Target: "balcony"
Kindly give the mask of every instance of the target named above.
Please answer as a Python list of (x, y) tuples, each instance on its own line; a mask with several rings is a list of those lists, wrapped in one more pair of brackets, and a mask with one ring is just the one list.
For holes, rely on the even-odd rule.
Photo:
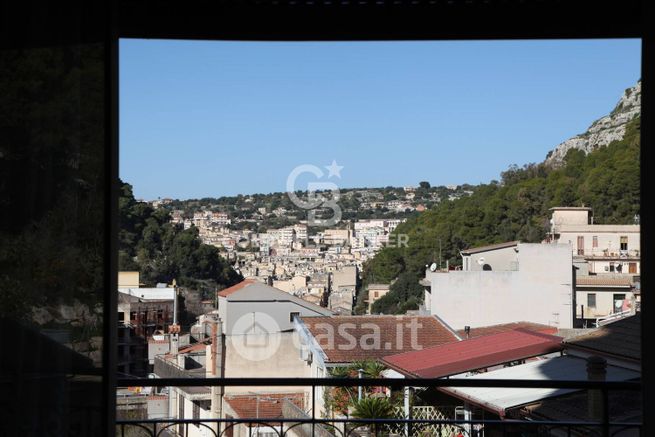
[[(619, 412), (622, 398), (639, 398), (641, 382), (544, 380), (515, 380), (417, 379), (277, 378), (273, 379), (253, 378), (191, 378), (148, 379), (150, 380), (119, 379), (118, 385), (179, 386), (260, 387), (307, 387), (309, 400), (305, 408), (283, 400), (276, 415), (252, 414), (248, 416), (213, 418), (181, 418), (122, 420), (116, 421), (116, 435), (121, 437), (136, 436), (202, 435), (207, 436), (284, 436), (307, 437), (383, 436), (387, 437), (414, 436), (462, 437), (531, 436), (580, 436), (625, 437), (642, 435), (642, 421), (631, 420)], [(590, 419), (581, 420), (572, 414), (570, 418), (542, 419), (537, 416), (521, 416), (527, 409), (516, 410), (520, 413), (497, 417), (476, 417), (470, 414), (459, 414), (456, 408), (429, 408), (413, 406), (407, 402), (379, 416), (375, 413), (325, 416), (317, 413), (325, 387), (334, 388), (349, 388), (355, 392), (361, 387), (372, 388), (385, 387), (400, 394), (421, 388), (469, 388), (474, 387), (490, 389), (556, 389), (575, 394), (579, 408), (581, 398), (588, 399)]]

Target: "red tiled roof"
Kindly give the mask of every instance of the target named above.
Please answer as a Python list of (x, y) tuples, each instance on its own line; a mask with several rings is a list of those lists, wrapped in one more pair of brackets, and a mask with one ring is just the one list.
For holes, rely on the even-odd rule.
[[(469, 338), (474, 338), (484, 336), (520, 329), (526, 329), (532, 331), (548, 334), (557, 334), (558, 331), (556, 327), (535, 323), (522, 321), (512, 323), (493, 325), (483, 327), (471, 328), (469, 335)], [(463, 339), (466, 339), (466, 332), (462, 329), (457, 331), (458, 335)]]
[(457, 341), (457, 337), (435, 318), (430, 316), (380, 316), (344, 316), (322, 317), (302, 317), (303, 322), (327, 356), (327, 361), (333, 363), (347, 363), (355, 361), (370, 359), (378, 359), (390, 354), (418, 350)]
[(621, 287), (630, 287), (632, 284), (632, 276), (628, 277), (612, 277), (606, 278), (602, 276), (577, 276), (576, 279), (576, 286), (598, 286)]
[(224, 400), (239, 418), (283, 418), (282, 407), (284, 400), (288, 400), (300, 408), (304, 410), (304, 393), (262, 393), (260, 394), (238, 395), (225, 395)]
[(239, 283), (234, 285), (219, 292), (217, 294), (222, 297), (226, 297), (243, 288), (247, 286), (257, 282), (255, 279), (245, 279)]
[(479, 369), (513, 361), (550, 353), (562, 350), (562, 338), (525, 329), (516, 330), (499, 333), (434, 347), (422, 350), (398, 354), (385, 357), (383, 361), (391, 367), (405, 374), (417, 377), (434, 378), (457, 374), (472, 370)]
[(207, 345), (206, 340), (203, 341), (190, 345), (189, 345), (179, 349), (178, 352), (180, 354), (198, 351), (204, 351)]

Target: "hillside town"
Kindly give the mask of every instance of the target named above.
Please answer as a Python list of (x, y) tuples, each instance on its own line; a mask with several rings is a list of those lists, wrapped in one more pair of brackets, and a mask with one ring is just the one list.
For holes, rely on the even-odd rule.
[[(416, 377), (546, 379), (565, 374), (591, 380), (593, 371), (610, 381), (629, 381), (640, 377), (640, 224), (617, 225), (595, 224), (591, 207), (553, 207), (550, 230), (541, 243), (507, 242), (461, 251), (461, 265), (454, 269), (428, 265), (420, 282), (425, 290), (424, 303), (419, 310), (399, 316), (370, 314), (354, 316), (348, 309), (356, 292), (364, 293), (368, 304), (388, 292), (389, 284), (371, 284), (359, 291), (354, 243), (364, 235), (387, 236), (394, 233), (384, 221), (357, 222), (355, 229), (323, 232), (317, 242), (328, 248), (306, 258), (304, 226), (271, 231), (268, 237), (250, 237), (266, 249), (254, 253), (251, 262), (235, 265), (244, 271), (257, 266), (241, 283), (219, 291), (186, 333), (177, 322), (179, 306), (176, 284), (160, 284), (154, 288), (140, 287), (138, 271), (119, 273), (119, 373), (132, 376), (208, 378), (219, 377), (330, 377), (355, 368), (371, 377), (412, 378)], [(127, 388), (118, 393), (119, 414), (136, 414), (143, 418), (278, 418), (290, 412), (306, 418), (311, 410), (323, 417), (348, 417), (351, 406), (338, 403), (344, 389), (318, 387), (313, 396), (307, 387), (248, 387), (247, 393), (236, 387), (210, 387)], [(412, 394), (416, 407), (395, 409), (400, 418), (407, 414), (455, 419), (459, 413), (468, 418), (562, 419), (560, 408), (572, 408), (585, 393), (543, 389), (539, 391), (500, 389), (491, 394), (480, 389), (415, 389)], [(269, 426), (236, 424), (231, 435), (268, 435), (273, 432)], [(619, 398), (624, 404), (611, 414), (633, 418), (641, 414), (636, 400)], [(177, 426), (177, 434), (202, 437), (218, 430), (216, 422), (207, 428)], [(592, 405), (589, 409), (571, 410), (572, 417), (591, 420), (601, 411)], [(429, 429), (430, 435), (452, 436), (460, 428)], [(463, 435), (482, 436), (485, 429), (466, 424)], [(224, 216), (198, 217), (198, 227)], [(300, 428), (294, 435), (309, 435)], [(387, 388), (381, 395), (393, 396)]]
[[(125, 185), (122, 267), (118, 280), (118, 373), (124, 378), (191, 378), (199, 382), (190, 386), (125, 386), (117, 392), (118, 419), (159, 420), (166, 435), (187, 437), (232, 436), (385, 436), (492, 437), (510, 435), (588, 436), (601, 435), (592, 424), (605, 423), (605, 435), (637, 436), (643, 416), (639, 394), (631, 391), (547, 387), (550, 381), (631, 383), (641, 381), (641, 275), (642, 239), (639, 212), (639, 175), (640, 83), (626, 90), (613, 112), (592, 124), (587, 132), (561, 143), (539, 164), (511, 167), (488, 185), (433, 187), (425, 180), (416, 187), (343, 190), (341, 219), (326, 226), (311, 219), (324, 213), (321, 206), (309, 213), (281, 193), (183, 201), (160, 199), (147, 203), (134, 200), (129, 184)], [(326, 377), (344, 381), (378, 377), (390, 384), (321, 386)], [(213, 378), (262, 381), (260, 386), (203, 385)], [(508, 380), (516, 385), (484, 387), (486, 380)], [(288, 386), (266, 384), (268, 378), (291, 378)], [(456, 381), (463, 384), (421, 384), (424, 379)], [(296, 378), (311, 378), (313, 385), (290, 384)], [(194, 287), (204, 290), (199, 301), (189, 290)], [(383, 423), (360, 422), (369, 419), (393, 419)]]

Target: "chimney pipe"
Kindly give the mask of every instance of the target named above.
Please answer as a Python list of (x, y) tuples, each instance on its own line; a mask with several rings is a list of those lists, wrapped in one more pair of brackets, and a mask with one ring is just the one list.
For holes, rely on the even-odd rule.
[(467, 325), (466, 327), (465, 325), (464, 329), (466, 334), (466, 338), (469, 339), (470, 337), (470, 326)]
[[(602, 421), (605, 413), (604, 408), (608, 407), (604, 403), (603, 395), (601, 389), (590, 389), (588, 392), (588, 403), (587, 401), (589, 419), (595, 421)], [(587, 358), (587, 375), (589, 381), (606, 381), (607, 366), (607, 362), (604, 358), (597, 356), (591, 356)]]

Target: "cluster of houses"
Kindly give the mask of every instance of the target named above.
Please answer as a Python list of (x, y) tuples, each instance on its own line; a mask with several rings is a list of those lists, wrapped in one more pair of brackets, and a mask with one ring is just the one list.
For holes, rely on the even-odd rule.
[(227, 213), (202, 210), (195, 213), (192, 219), (184, 219), (181, 211), (173, 211), (172, 218), (173, 223), (183, 223), (185, 227), (196, 226), (201, 240), (206, 244), (214, 245), (226, 251), (223, 255), (234, 262), (234, 268), (247, 279), (253, 279), (286, 291), (309, 302), (325, 306), (341, 314), (351, 314), (355, 297), (356, 278), (365, 261), (371, 258), (384, 246), (402, 244), (407, 242), (393, 240), (393, 231), (405, 219), (377, 219), (357, 220), (345, 229), (324, 229), (309, 235), (306, 222), (258, 233), (247, 230), (230, 229), (231, 220)]
[[(383, 368), (380, 377), (406, 379), (412, 402), (399, 407), (398, 417), (415, 417), (429, 413), (432, 418), (480, 420), (485, 419), (600, 421), (604, 404), (596, 392), (573, 389), (534, 388), (428, 387), (411, 384), (415, 378), (453, 378), (477, 381), (486, 379), (531, 380), (588, 380), (633, 381), (641, 378), (641, 327), (639, 275), (639, 225), (593, 225), (590, 208), (554, 208), (550, 236), (541, 244), (511, 242), (462, 251), (462, 269), (442, 271), (429, 265), (422, 283), (425, 287), (425, 304), (421, 311), (400, 316), (342, 314), (299, 297), (274, 285), (249, 279), (217, 293), (217, 306), (199, 317), (188, 333), (182, 333), (173, 319), (168, 327), (152, 334), (148, 344), (148, 371), (151, 377), (227, 378), (246, 377), (329, 377), (342, 369), (373, 362)], [(119, 406), (122, 410), (139, 409), (143, 417), (167, 419), (213, 419), (306, 417), (338, 418), (347, 416), (332, 407), (329, 388), (263, 386), (259, 387), (170, 387), (159, 390), (144, 388)], [(144, 332), (137, 322), (157, 324), (157, 316), (139, 316), (140, 307), (148, 312), (161, 311), (158, 300), (169, 288), (145, 289), (122, 287), (124, 323)], [(609, 414), (611, 421), (640, 422), (642, 414), (639, 396), (625, 391), (609, 392)], [(427, 435), (495, 436), (493, 427), (467, 423), (458, 428), (442, 427), (429, 430)], [(289, 424), (279, 424), (277, 429), (252, 423), (230, 426), (228, 435), (276, 435)], [(171, 430), (185, 436), (210, 436), (220, 425), (211, 422), (209, 426), (180, 425)], [(304, 436), (303, 427), (284, 429), (289, 435)], [(395, 435), (426, 435), (400, 428)], [(587, 428), (567, 435), (590, 435)], [(383, 390), (376, 396), (392, 396), (392, 390)], [(121, 391), (122, 400), (131, 397), (128, 389)], [(619, 435), (631, 435), (632, 429), (623, 429)], [(320, 435), (335, 435), (324, 427)], [(172, 317), (176, 306), (173, 295)]]

